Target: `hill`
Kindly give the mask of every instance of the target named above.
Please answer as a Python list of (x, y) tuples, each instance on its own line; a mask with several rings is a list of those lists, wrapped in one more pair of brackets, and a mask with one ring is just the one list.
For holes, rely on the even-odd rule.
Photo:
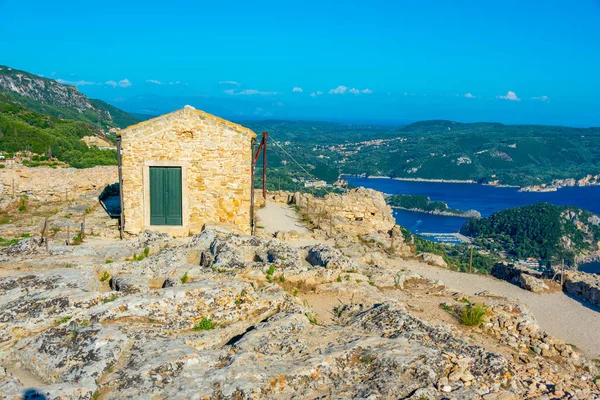
[(0, 90), (10, 92), (21, 105), (32, 111), (63, 119), (68, 119), (88, 122), (96, 125), (99, 129), (106, 130), (110, 128), (123, 128), (129, 125), (137, 123), (138, 119), (101, 100), (90, 99), (85, 95), (79, 92), (76, 87), (62, 84), (54, 80), (42, 77), (23, 71), (0, 65)]
[[(406, 178), (457, 180), (470, 180), (478, 182), (523, 186), (549, 184), (554, 180), (572, 178), (581, 179), (590, 174), (600, 174), (600, 128), (577, 128), (535, 125), (505, 125), (497, 123), (461, 123), (449, 121), (423, 121), (400, 127), (387, 127), (295, 121), (291, 122), (247, 123), (254, 131), (268, 130), (279, 142), (287, 142), (285, 149), (318, 178), (333, 181), (340, 174), (360, 174)], [(276, 158), (270, 166), (279, 174), (284, 169)], [(299, 178), (301, 174), (290, 169), (289, 173)]]
[(547, 203), (536, 204), (499, 211), (486, 218), (471, 220), (466, 222), (460, 231), (464, 235), (476, 238), (475, 243), (493, 251), (505, 251), (508, 255), (521, 259), (532, 257), (536, 258), (543, 262), (560, 262), (563, 258), (567, 264), (573, 264), (576, 257), (582, 256), (598, 250), (600, 239), (600, 218), (590, 212), (576, 207), (551, 205)]
[(401, 194), (397, 195), (387, 196), (386, 201), (391, 207), (396, 208), (419, 212), (441, 215), (465, 217), (466, 218), (480, 218), (481, 214), (475, 210), (464, 211), (456, 209), (449, 208), (445, 202), (439, 201), (432, 201), (428, 196), (422, 195), (414, 195)]
[(59, 160), (67, 163), (74, 167), (81, 168), (91, 167), (97, 165), (116, 165), (116, 150), (101, 150), (95, 147), (88, 147), (81, 139), (87, 136), (98, 136), (108, 138), (91, 123), (77, 120), (58, 118), (47, 114), (34, 111), (18, 100), (23, 96), (14, 95), (5, 91), (0, 91), (0, 149), (5, 152), (11, 153), (26, 149), (32, 152), (50, 157), (55, 157)]
[(77, 168), (84, 168), (99, 165), (116, 165), (116, 152), (112, 150), (101, 150), (95, 147), (89, 147), (82, 139), (90, 136), (97, 137), (107, 142), (114, 142), (114, 133), (118, 128), (137, 123), (138, 119), (103, 101), (90, 99), (72, 86), (62, 84), (58, 82), (4, 66), (0, 66), (0, 150), (11, 153), (27, 149), (44, 157), (54, 157)]

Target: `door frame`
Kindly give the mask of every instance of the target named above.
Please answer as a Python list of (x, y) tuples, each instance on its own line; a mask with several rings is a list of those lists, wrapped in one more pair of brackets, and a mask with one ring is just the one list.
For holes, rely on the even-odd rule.
[[(145, 161), (143, 167), (143, 193), (144, 223), (144, 229), (150, 229), (156, 231), (167, 233), (172, 235), (181, 236), (187, 235), (189, 231), (189, 203), (187, 178), (188, 174), (189, 162), (181, 160), (155, 160), (151, 161)], [(182, 194), (182, 225), (151, 225), (150, 220), (150, 167), (181, 167)]]

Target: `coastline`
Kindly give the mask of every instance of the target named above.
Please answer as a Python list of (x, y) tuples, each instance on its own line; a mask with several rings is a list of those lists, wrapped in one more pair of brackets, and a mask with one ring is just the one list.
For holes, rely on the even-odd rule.
[(399, 181), (418, 182), (443, 183), (472, 184), (501, 188), (514, 188), (521, 192), (541, 193), (548, 192), (555, 192), (562, 188), (571, 187), (585, 187), (600, 186), (600, 180), (596, 182), (590, 182), (588, 181), (584, 184), (575, 183), (577, 184), (567, 183), (563, 184), (554, 182), (545, 186), (539, 185), (525, 186), (502, 184), (479, 183), (473, 180), (441, 179), (413, 178), (381, 176), (366, 176), (366, 174), (340, 174), (339, 178), (347, 177), (371, 179), (386, 179)]
[(416, 212), (427, 214), (462, 218), (471, 219), (482, 218), (479, 212), (475, 210), (468, 211), (459, 213), (455, 213), (444, 211), (427, 211), (420, 209), (414, 209), (396, 206), (389, 206), (393, 209), (398, 209), (407, 211)]

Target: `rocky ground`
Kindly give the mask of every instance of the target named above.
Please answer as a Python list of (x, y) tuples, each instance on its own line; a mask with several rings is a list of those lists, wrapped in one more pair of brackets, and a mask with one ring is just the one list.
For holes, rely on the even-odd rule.
[[(591, 399), (600, 397), (599, 361), (588, 359), (575, 348), (543, 332), (525, 307), (487, 292), (467, 296), (402, 268), (408, 246), (397, 232), (376, 229), (390, 222), (383, 216), (371, 223), (366, 212), (379, 212), (365, 198), (352, 214), (347, 209), (320, 226), (322, 242), (298, 247), (292, 233), (260, 233), (261, 237), (239, 236), (210, 229), (190, 238), (177, 239), (151, 232), (121, 241), (108, 234), (110, 223), (97, 208), (86, 214), (88, 229), (108, 233), (88, 235), (81, 244), (65, 246), (61, 229), (46, 248), (35, 234), (43, 220), (37, 220), (37, 226), (13, 210), (9, 214), (15, 221), (2, 226), (0, 231), (18, 234), (28, 229), (34, 236), (0, 249), (0, 398), (95, 399), (146, 398), (396, 398), (425, 399)], [(485, 305), (484, 323), (469, 327), (462, 323), (463, 310), (476, 303)], [(62, 210), (48, 218), (52, 224), (68, 219)], [(70, 207), (89, 207), (85, 197)], [(34, 203), (26, 213), (34, 214), (40, 211)]]

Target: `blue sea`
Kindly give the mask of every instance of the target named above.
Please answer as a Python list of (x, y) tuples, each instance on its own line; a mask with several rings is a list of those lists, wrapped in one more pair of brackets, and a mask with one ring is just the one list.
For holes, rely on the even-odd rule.
[[(600, 186), (563, 188), (553, 192), (519, 192), (517, 188), (497, 187), (465, 183), (448, 183), (403, 181), (388, 179), (375, 179), (350, 177), (348, 182), (352, 185), (372, 188), (387, 194), (416, 194), (429, 196), (432, 201), (443, 201), (451, 208), (467, 211), (473, 209), (479, 211), (484, 218), (499, 210), (541, 202), (545, 202), (558, 205), (570, 205), (579, 207), (600, 215)], [(399, 224), (416, 233), (449, 233), (458, 232), (467, 219), (457, 217), (443, 216), (400, 210), (394, 210), (394, 216)], [(587, 272), (600, 272), (600, 266), (592, 266), (593, 271)]]

